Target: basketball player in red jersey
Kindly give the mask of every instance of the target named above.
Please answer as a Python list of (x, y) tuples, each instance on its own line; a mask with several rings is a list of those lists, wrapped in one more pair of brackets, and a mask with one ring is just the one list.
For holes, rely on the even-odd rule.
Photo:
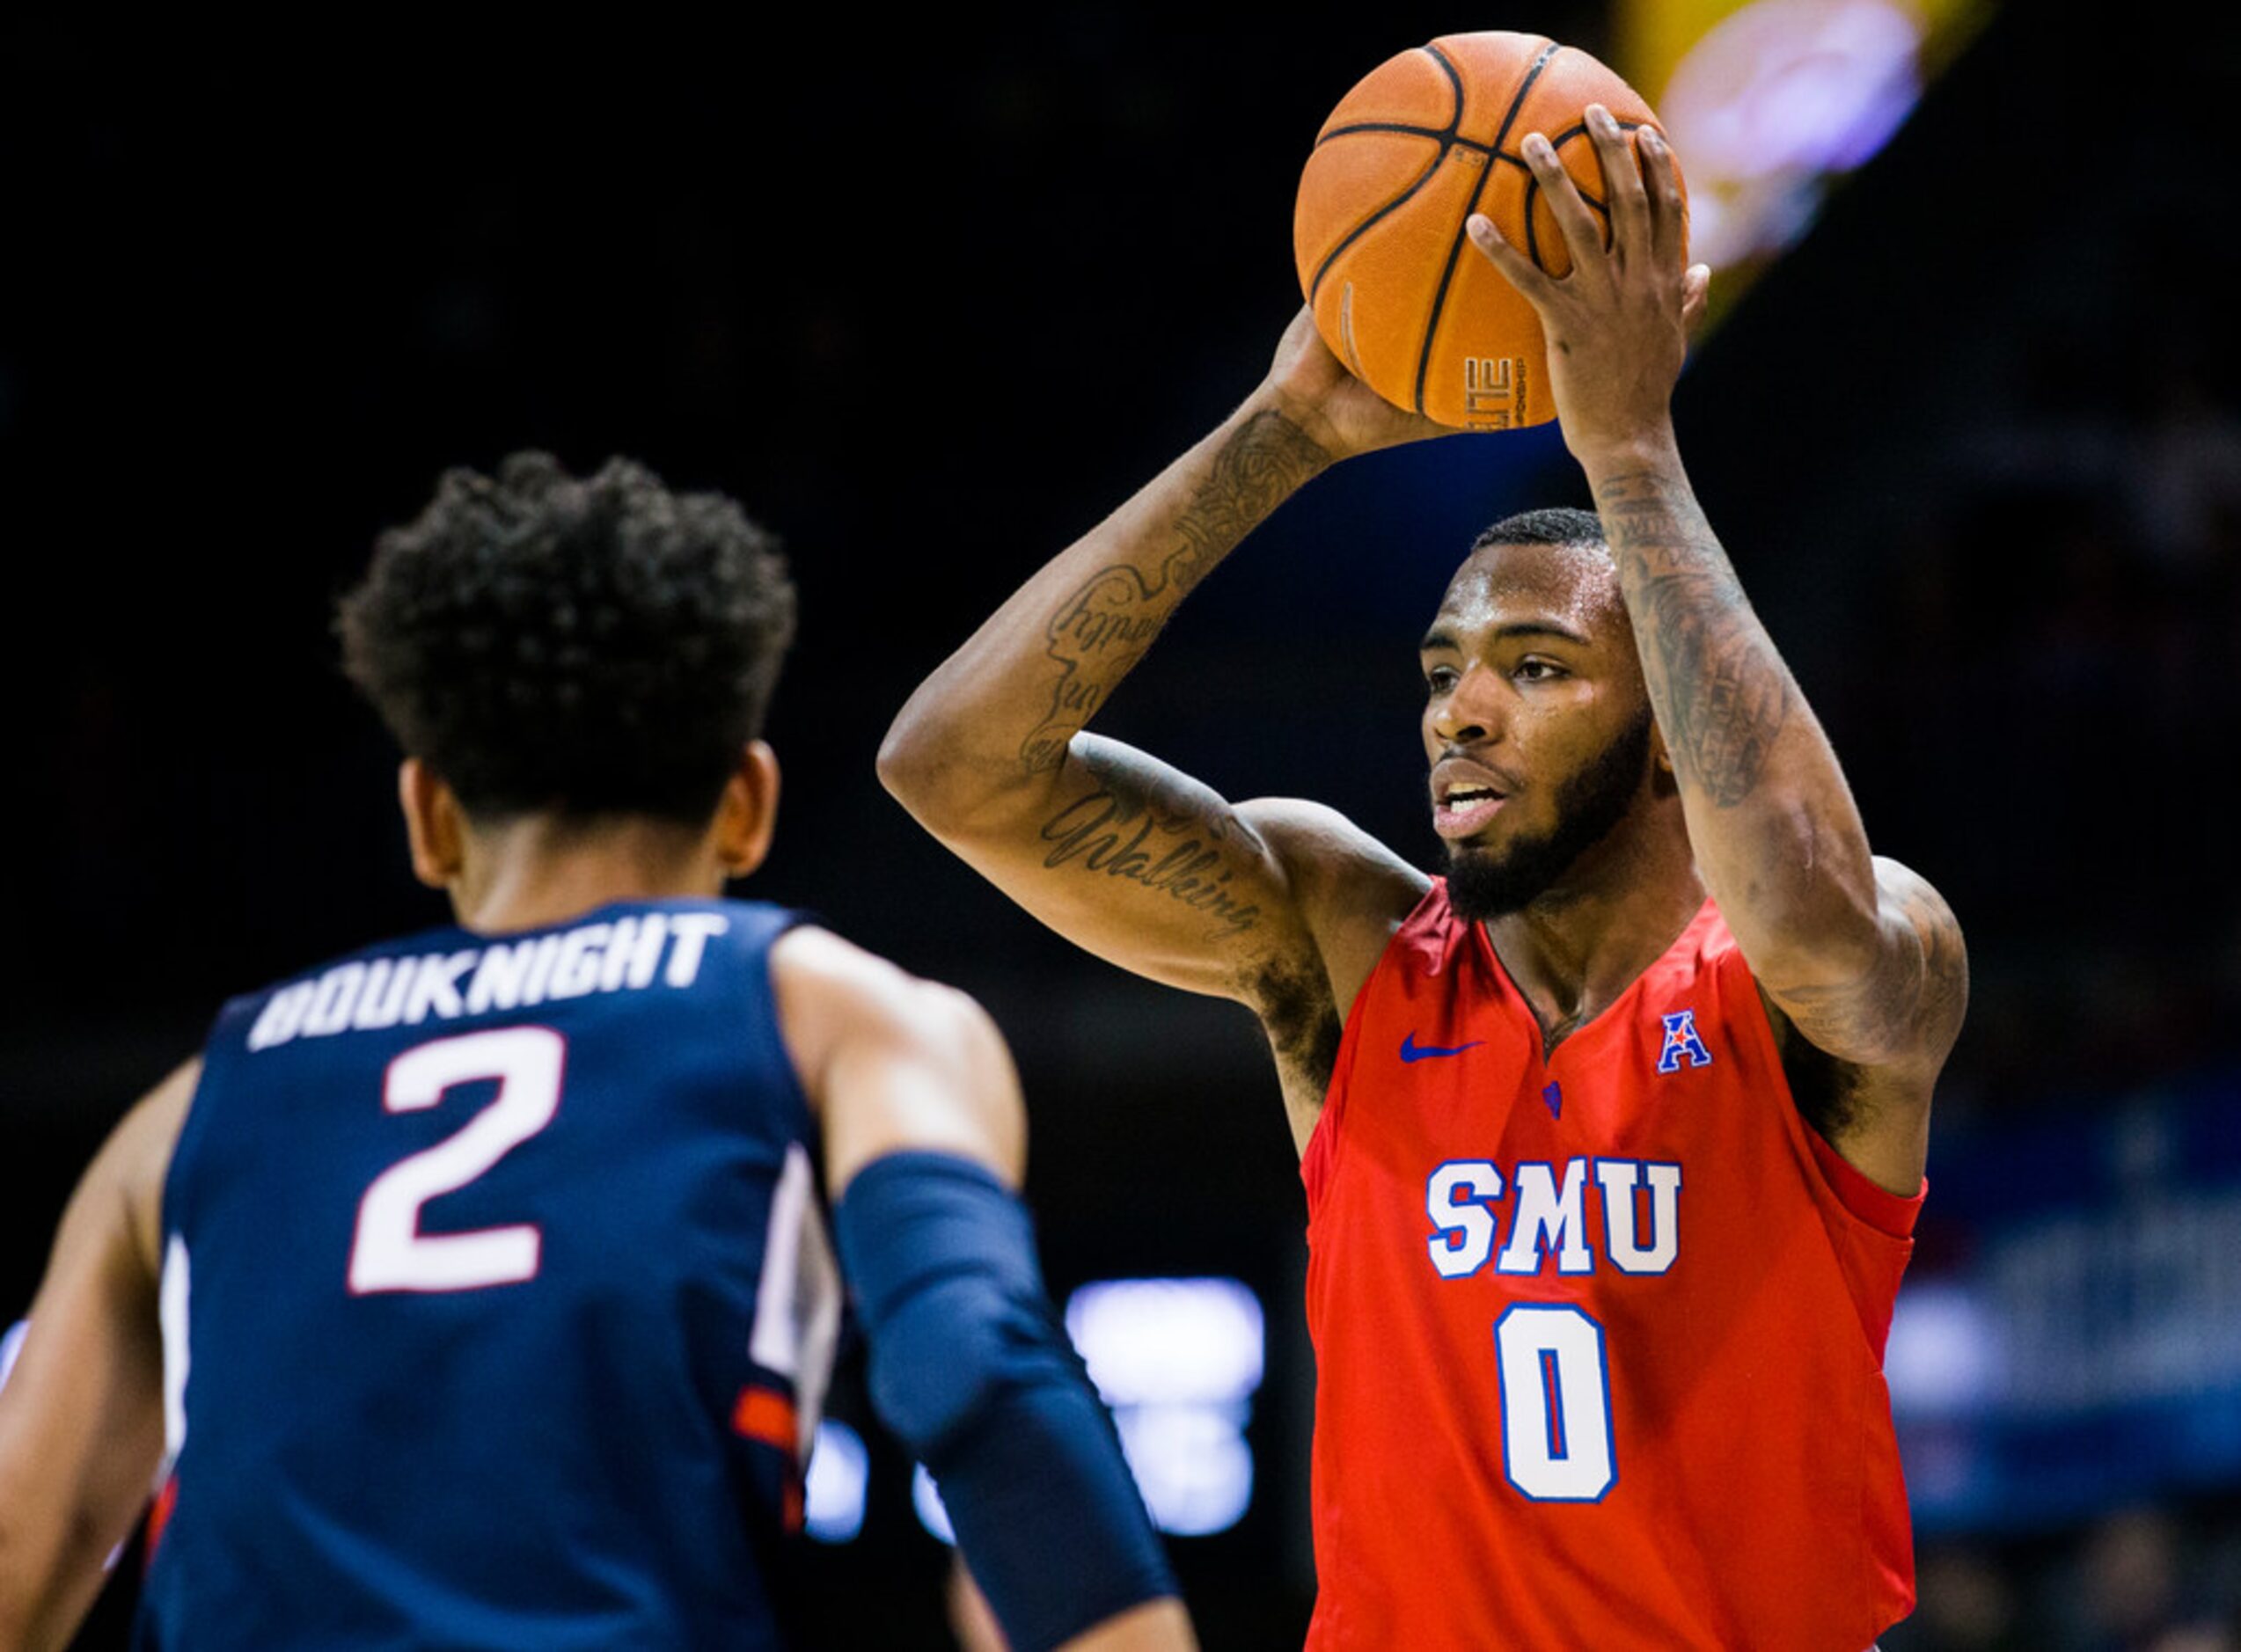
[(1611, 244), (1538, 135), (1526, 150), (1571, 250), (1572, 274), (1551, 281), (1474, 217), (1469, 238), (1536, 305), (1549, 344), (1552, 396), (1599, 512), (1536, 512), (1490, 529), (1458, 571), (1422, 644), (1430, 810), (1448, 852), (1445, 880), (1428, 878), (1327, 808), (1285, 799), (1231, 804), (1200, 783), (1083, 727), (1190, 588), (1285, 497), (1337, 459), (1440, 432), (1353, 382), (1301, 315), (1263, 384), (1227, 421), (1027, 584), (912, 696), (882, 751), (882, 778), (925, 825), (1036, 916), (1096, 953), (1149, 977), (1250, 1005), (1266, 1027), (1302, 1161), (1309, 1205), (1309, 1317), (1320, 1361), (1313, 1513), (1320, 1589), (1310, 1646), (1861, 1649), (1913, 1604), (1910, 1533), (1880, 1359), (1922, 1188), (1931, 1088), (1963, 1017), (1966, 966), (1952, 915), (1922, 878), (1871, 852), (1835, 757), (1704, 520), (1679, 459), (1668, 406), (1708, 273), (1688, 266), (1673, 164), (1652, 130), (1629, 143), (1600, 107), (1589, 127), (1610, 187)]

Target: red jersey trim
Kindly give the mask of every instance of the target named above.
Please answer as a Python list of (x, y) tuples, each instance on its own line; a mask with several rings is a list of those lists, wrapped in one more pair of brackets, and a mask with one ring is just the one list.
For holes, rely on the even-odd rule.
[(179, 1492), (178, 1476), (175, 1471), (165, 1477), (147, 1513), (145, 1521), (143, 1566), (143, 1576), (148, 1567), (151, 1566), (176, 1507)]
[(1812, 1151), (1826, 1181), (1849, 1212), (1862, 1222), (1893, 1239), (1910, 1240), (1927, 1192), (1927, 1179), (1912, 1197), (1893, 1194), (1874, 1182), (1808, 1125), (1805, 1133)]

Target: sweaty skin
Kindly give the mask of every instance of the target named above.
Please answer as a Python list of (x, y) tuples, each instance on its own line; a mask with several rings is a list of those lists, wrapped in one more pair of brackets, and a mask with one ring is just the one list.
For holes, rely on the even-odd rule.
[[(1572, 253), (1567, 278), (1547, 278), (1475, 216), (1471, 241), (1536, 306), (1549, 345), (1551, 388), (1567, 444), (1593, 487), (1611, 557), (1547, 547), (1492, 546), (1461, 568), (1426, 640), (1425, 753), (1434, 770), (1503, 782), (1501, 806), (1449, 821), (1466, 853), (1491, 851), (1552, 821), (1556, 801), (1646, 700), (1657, 723), (1633, 798), (1618, 825), (1524, 909), (1490, 921), (1490, 939), (1554, 1043), (1618, 996), (1675, 938), (1710, 891), (1759, 981), (1802, 1105), (1834, 1147), (1881, 1187), (1910, 1196), (1920, 1187), (1932, 1083), (1957, 1034), (1966, 998), (1966, 961), (1952, 912), (1925, 881), (1871, 852), (1835, 757), (1710, 532), (1681, 469), (1668, 407), (1709, 274), (1685, 262), (1685, 221), (1671, 157), (1649, 128), (1635, 150), (1600, 106), (1588, 127), (1610, 186), (1611, 243), (1538, 134), (1524, 148)], [(1446, 431), (1382, 401), (1344, 371), (1303, 311), (1284, 335), (1267, 377), (1228, 419), (1023, 586), (910, 698), (879, 757), (882, 781), (923, 825), (1033, 914), (1088, 949), (1146, 977), (1248, 1005), (1270, 1038), (1296, 1144), (1304, 1151), (1327, 1089), (1343, 1015), (1428, 880), (1332, 809), (1294, 799), (1229, 802), (1206, 785), (1087, 727), (1190, 588), (1283, 501), (1332, 462)]]

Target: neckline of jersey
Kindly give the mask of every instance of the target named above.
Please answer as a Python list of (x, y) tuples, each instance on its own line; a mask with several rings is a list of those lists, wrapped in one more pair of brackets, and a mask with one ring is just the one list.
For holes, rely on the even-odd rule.
[(604, 921), (627, 909), (637, 910), (706, 910), (736, 903), (726, 896), (657, 895), (640, 897), (625, 897), (602, 903), (568, 917), (516, 929), (480, 931), (456, 922), (428, 928), (388, 942), (377, 942), (376, 947), (428, 944), (438, 937), (463, 937), (476, 947), (508, 944)]
[(1714, 901), (1710, 895), (1663, 951), (1633, 977), (1611, 1002), (1561, 1041), (1554, 1053), (1548, 1048), (1543, 1029), (1530, 1001), (1511, 975), (1483, 920), (1472, 920), (1468, 927), (1504, 989), (1519, 1002), (1531, 1027), (1536, 1068), (1544, 1074), (1549, 1071), (1557, 1053), (1578, 1046), (1587, 1034), (1614, 1020), (1618, 1011), (1644, 989), (1644, 983), (1717, 913)]

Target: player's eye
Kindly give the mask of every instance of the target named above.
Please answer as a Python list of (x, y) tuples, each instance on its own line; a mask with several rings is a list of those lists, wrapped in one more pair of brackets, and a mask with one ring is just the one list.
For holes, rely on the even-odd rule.
[(1434, 697), (1451, 692), (1459, 680), (1460, 675), (1454, 668), (1443, 665), (1427, 668), (1424, 674), (1427, 693)]
[(1540, 657), (1529, 657), (1520, 662), (1513, 670), (1512, 676), (1522, 682), (1544, 682), (1556, 680), (1570, 675), (1564, 667), (1553, 661)]

